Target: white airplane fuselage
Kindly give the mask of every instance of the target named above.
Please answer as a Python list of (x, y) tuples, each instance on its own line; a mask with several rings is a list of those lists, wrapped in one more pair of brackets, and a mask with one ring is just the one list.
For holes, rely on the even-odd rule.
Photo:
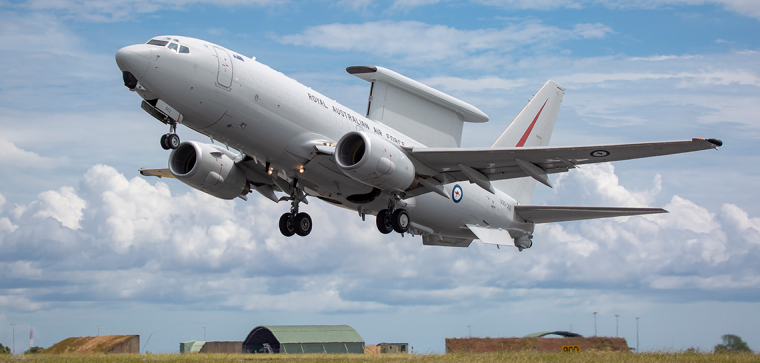
[[(426, 148), (423, 144), (383, 124), (369, 119), (259, 62), (217, 45), (197, 39), (172, 36), (189, 49), (189, 53), (180, 53), (167, 47), (143, 44), (124, 47), (116, 56), (121, 71), (130, 72), (140, 81), (136, 91), (145, 100), (161, 100), (182, 115), (179, 123), (255, 159), (260, 168), (260, 178), (280, 178), (289, 184), (296, 177), (307, 195), (318, 197), (332, 204), (367, 214), (375, 214), (387, 206), (391, 195), (387, 190), (358, 203), (348, 200), (351, 195), (371, 195), (374, 188), (349, 177), (339, 170), (329, 156), (319, 154), (314, 145), (333, 145), (347, 132), (358, 130), (376, 134), (400, 148)], [(493, 194), (468, 181), (443, 184), (449, 199), (435, 193), (428, 193), (401, 200), (398, 204), (409, 212), (414, 230), (428, 234), (468, 239), (478, 239), (466, 225), (476, 225), (509, 231), (513, 237), (533, 234), (534, 224), (523, 220), (513, 212), (516, 200), (498, 189)], [(271, 166), (272, 175), (268, 175), (265, 165)]]

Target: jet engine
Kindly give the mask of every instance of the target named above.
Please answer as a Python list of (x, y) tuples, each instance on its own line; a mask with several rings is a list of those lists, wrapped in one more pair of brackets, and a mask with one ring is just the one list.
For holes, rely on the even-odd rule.
[(229, 151), (215, 145), (191, 141), (182, 143), (171, 154), (169, 160), (169, 169), (174, 177), (187, 185), (221, 199), (233, 199), (238, 196), (247, 194), (250, 190), (245, 173), (232, 159), (236, 156)]
[(359, 131), (353, 131), (344, 135), (336, 144), (335, 157), (338, 166), (345, 174), (354, 179), (365, 184), (385, 190), (405, 191), (412, 185), (415, 179), (415, 169), (413, 164), (403, 151), (396, 145), (375, 134)]

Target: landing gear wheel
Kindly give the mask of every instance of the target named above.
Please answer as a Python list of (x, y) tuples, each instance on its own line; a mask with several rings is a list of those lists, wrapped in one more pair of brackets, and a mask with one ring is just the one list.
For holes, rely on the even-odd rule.
[(384, 234), (388, 234), (394, 230), (393, 226), (391, 222), (391, 215), (389, 214), (387, 209), (383, 209), (378, 212), (376, 220), (376, 224), (379, 231)]
[(403, 209), (398, 209), (394, 211), (391, 217), (391, 222), (393, 230), (399, 233), (405, 233), (409, 230), (410, 220), (409, 215), (407, 211)]
[(312, 228), (312, 221), (310, 217), (307, 213), (298, 213), (294, 219), (294, 225), (295, 233), (302, 237), (307, 236), (311, 232)]
[(279, 223), (279, 227), (282, 234), (287, 237), (293, 236), (296, 233), (294, 221), (290, 213), (286, 213), (281, 216)]
[(181, 142), (179, 136), (176, 134), (169, 134), (167, 135), (166, 144), (172, 149), (177, 149), (179, 146)]
[(160, 142), (161, 145), (164, 150), (169, 150), (170, 148), (167, 139), (169, 135), (169, 134), (166, 134), (162, 135)]

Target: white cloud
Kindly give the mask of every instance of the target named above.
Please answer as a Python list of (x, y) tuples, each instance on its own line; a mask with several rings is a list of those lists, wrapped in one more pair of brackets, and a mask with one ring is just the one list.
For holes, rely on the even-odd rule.
[(613, 9), (654, 9), (672, 6), (682, 6), (715, 5), (721, 6), (727, 10), (743, 15), (760, 18), (760, 3), (752, 0), (537, 0), (478, 0), (477, 2), (485, 5), (502, 7), (514, 9), (526, 9), (549, 10), (561, 8), (568, 8), (575, 9), (588, 8), (596, 6), (601, 6)]
[(391, 7), (390, 6), (389, 11), (400, 10), (408, 10), (416, 7), (428, 5), (432, 5), (440, 3), (443, 0), (395, 0)]
[(741, 70), (718, 70), (695, 73), (690, 72), (668, 73), (611, 73), (607, 74), (595, 73), (579, 73), (564, 77), (563, 80), (565, 84), (599, 83), (614, 81), (634, 81), (649, 80), (672, 79), (681, 79), (680, 87), (690, 87), (695, 85), (704, 86), (727, 85), (732, 84), (760, 86), (760, 78), (752, 72)]
[(65, 186), (56, 191), (47, 191), (43, 192), (38, 195), (38, 201), (34, 202), (31, 209), (36, 210), (33, 216), (36, 218), (44, 218), (51, 217), (60, 222), (64, 226), (75, 230), (81, 228), (79, 222), (82, 218), (86, 202), (77, 196), (72, 187)]
[(608, 163), (585, 165), (578, 169), (573, 170), (572, 177), (564, 175), (556, 180), (556, 193), (580, 193), (593, 199), (603, 206), (626, 207), (650, 207), (655, 198), (662, 189), (662, 181), (659, 175), (654, 175), (652, 189), (640, 191), (631, 191), (621, 185), (613, 164)]
[(682, 230), (688, 230), (693, 232), (707, 234), (714, 230), (720, 226), (715, 219), (715, 214), (710, 212), (705, 208), (701, 207), (690, 201), (677, 196), (673, 196), (672, 200), (663, 208), (671, 212), (669, 215), (648, 218), (656, 223), (662, 228)]
[[(0, 235), (0, 268), (31, 287), (20, 290), (4, 290), (6, 297), (0, 304), (16, 311), (21, 303), (30, 303), (31, 309), (67, 303), (55, 298), (64, 292), (68, 301), (118, 300), (157, 303), (200, 304), (228, 309), (330, 312), (386, 311), (401, 306), (445, 309), (470, 306), (473, 298), (482, 306), (495, 306), (505, 299), (523, 299), (534, 294), (513, 294), (514, 289), (585, 289), (619, 285), (658, 290), (691, 289), (738, 291), (760, 287), (760, 272), (748, 257), (760, 253), (760, 220), (735, 205), (725, 205), (720, 212), (712, 213), (692, 202), (673, 195), (667, 215), (587, 221), (581, 223), (538, 225), (532, 249), (519, 253), (513, 248), (496, 249), (477, 243), (466, 249), (424, 247), (418, 238), (379, 235), (371, 219), (363, 223), (354, 213), (315, 202), (303, 207), (315, 220), (315, 231), (307, 238), (285, 238), (276, 229), (277, 216), (288, 208), (253, 195), (248, 202), (219, 200), (197, 191), (174, 195), (169, 191), (179, 183), (173, 180), (151, 184), (141, 177), (128, 179), (109, 166), (95, 165), (84, 175), (77, 191), (70, 187), (43, 192), (18, 215), (9, 210), (0, 214), (0, 221), (14, 219), (14, 228)], [(572, 171), (558, 183), (559, 195), (573, 193), (583, 196), (586, 205), (650, 206), (661, 187), (657, 176), (649, 190), (632, 191), (621, 185), (612, 165), (601, 164)], [(54, 286), (33, 287), (35, 280), (58, 281)], [(698, 295), (697, 299), (710, 300), (712, 292)]]
[(20, 14), (9, 11), (3, 11), (0, 15), (0, 50), (51, 53), (70, 55), (75, 54), (81, 44), (76, 36), (55, 17), (47, 14), (34, 13), (28, 14)]
[(633, 57), (629, 59), (632, 61), (660, 61), (678, 59), (690, 59), (695, 57), (696, 56), (688, 55), (684, 55), (680, 56), (674, 55), (652, 55), (654, 56), (642, 57)]
[[(299, 34), (281, 36), (277, 39), (282, 43), (303, 46), (309, 46), (344, 51), (360, 51), (387, 57), (403, 57), (417, 62), (446, 60), (451, 58), (455, 60), (470, 55), (491, 52), (501, 54), (522, 46), (550, 47), (557, 43), (570, 39), (593, 38), (602, 38), (613, 31), (603, 24), (577, 24), (571, 29), (564, 29), (529, 21), (508, 26), (502, 29), (461, 30), (443, 25), (432, 25), (415, 21), (380, 21), (357, 24), (331, 24), (311, 27)], [(382, 38), (376, 35), (383, 34)]]
[(0, 165), (7, 167), (36, 168), (48, 168), (48, 167), (64, 165), (68, 162), (66, 158), (53, 158), (43, 157), (36, 153), (24, 150), (18, 147), (14, 143), (0, 138)]
[(101, 22), (106, 21), (118, 21), (132, 19), (141, 14), (152, 13), (167, 9), (172, 10), (179, 9), (198, 4), (209, 4), (225, 6), (267, 6), (285, 4), (289, 0), (217, 0), (213, 1), (207, 0), (155, 0), (151, 1), (143, 0), (132, 1), (128, 0), (114, 0), (110, 1), (96, 0), (26, 0), (28, 1), (13, 4), (12, 8), (39, 11), (53, 10), (64, 14), (76, 20), (95, 21)]

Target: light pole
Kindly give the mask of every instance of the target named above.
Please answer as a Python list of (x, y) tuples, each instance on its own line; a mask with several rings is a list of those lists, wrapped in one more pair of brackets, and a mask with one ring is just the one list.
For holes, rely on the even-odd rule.
[(636, 337), (637, 342), (636, 349), (637, 354), (639, 351), (639, 317), (636, 317), (636, 332), (637, 330)]
[(472, 325), (467, 325), (469, 333), (469, 338), (473, 337), (472, 336), (471, 333), (471, 329)]
[(97, 330), (98, 331), (97, 336), (100, 336), (99, 329), (100, 331), (101, 326), (96, 326)]
[(597, 312), (593, 312), (594, 318), (594, 336), (597, 336), (597, 323), (596, 318)]
[(202, 328), (204, 332), (204, 341), (206, 341), (206, 329), (207, 329), (206, 327), (202, 327)]
[(619, 333), (618, 335), (619, 329), (619, 316), (621, 315), (615, 314), (616, 318), (616, 337), (619, 337)]
[(9, 324), (12, 326), (13, 330), (13, 342), (11, 354), (14, 354), (15, 352), (15, 328), (17, 324)]
[(572, 334), (573, 330), (572, 331), (573, 324), (569, 324), (570, 328), (570, 331)]

